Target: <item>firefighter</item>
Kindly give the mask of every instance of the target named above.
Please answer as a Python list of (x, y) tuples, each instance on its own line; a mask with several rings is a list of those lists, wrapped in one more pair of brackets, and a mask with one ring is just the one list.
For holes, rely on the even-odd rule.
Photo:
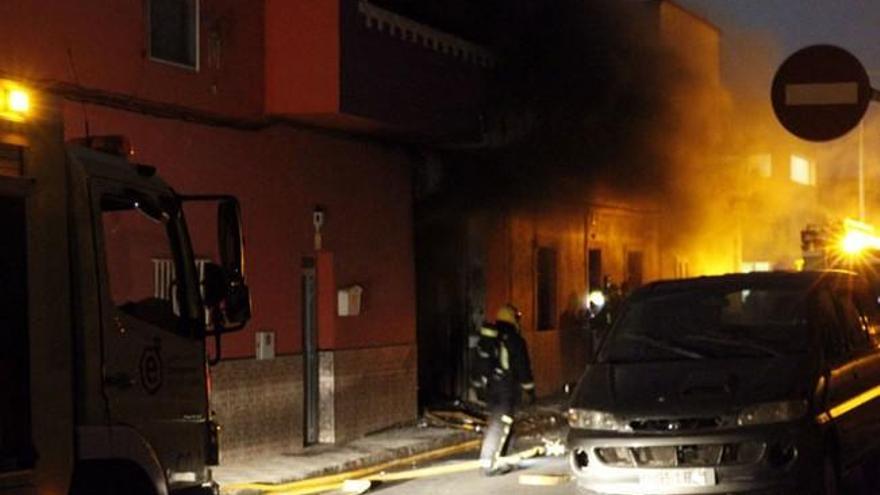
[(473, 384), (476, 388), (484, 390), (489, 416), (480, 454), (480, 465), (485, 475), (503, 474), (511, 470), (512, 466), (507, 465), (500, 461), (507, 449), (516, 410), (520, 404), (523, 393), (527, 396), (529, 404), (533, 404), (535, 400), (535, 390), (526, 343), (520, 334), (520, 325), (521, 313), (512, 304), (507, 304), (498, 309), (495, 324), (483, 324), (477, 346), (477, 365)]

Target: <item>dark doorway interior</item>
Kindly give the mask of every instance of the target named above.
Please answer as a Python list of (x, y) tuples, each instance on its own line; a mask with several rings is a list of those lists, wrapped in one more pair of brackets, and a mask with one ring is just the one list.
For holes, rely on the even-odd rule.
[(24, 199), (0, 198), (0, 222), (5, 234), (0, 237), (0, 398), (5, 406), (0, 409), (0, 472), (32, 468), (35, 459), (31, 443), (29, 384), (29, 360), (27, 260), (26, 251), (25, 208)]
[(468, 323), (466, 304), (464, 256), (465, 228), (461, 222), (446, 219), (442, 221), (420, 223), (416, 229), (417, 319), (419, 403), (421, 408), (449, 402), (467, 395), (465, 376)]
[(643, 284), (644, 270), (643, 252), (639, 251), (629, 251), (627, 254), (627, 271), (626, 282), (628, 286), (627, 289), (631, 290), (639, 287)]
[(588, 285), (590, 291), (602, 289), (602, 281), (603, 277), (602, 272), (602, 253), (601, 249), (589, 249), (588, 254)]

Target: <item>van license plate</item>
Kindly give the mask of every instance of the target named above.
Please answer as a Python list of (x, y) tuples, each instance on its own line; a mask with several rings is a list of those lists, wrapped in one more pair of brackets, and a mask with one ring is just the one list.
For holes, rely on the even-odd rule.
[(692, 487), (713, 486), (717, 483), (714, 469), (710, 468), (694, 468), (692, 469), (659, 469), (641, 473), (639, 477), (640, 484), (644, 486), (665, 487)]

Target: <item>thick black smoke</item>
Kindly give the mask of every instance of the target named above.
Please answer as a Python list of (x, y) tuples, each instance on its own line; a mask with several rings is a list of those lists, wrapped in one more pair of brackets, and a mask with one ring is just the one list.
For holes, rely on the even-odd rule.
[(679, 90), (687, 76), (675, 56), (661, 46), (656, 12), (657, 2), (615, 2), (572, 0), (555, 0), (551, 2), (513, 1), (500, 13), (486, 18), (485, 31), (493, 34), (487, 41), (498, 58), (489, 86), (485, 121), (493, 146), (488, 150), (451, 160), (458, 164), (451, 177), (457, 191), (497, 202), (499, 195), (520, 201), (529, 199), (583, 197), (598, 189), (625, 198), (653, 197), (668, 191), (674, 179), (672, 164), (678, 122), (671, 95)]

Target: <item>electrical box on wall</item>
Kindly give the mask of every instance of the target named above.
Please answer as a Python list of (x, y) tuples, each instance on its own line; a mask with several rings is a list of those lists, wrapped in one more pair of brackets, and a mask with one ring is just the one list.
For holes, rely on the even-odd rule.
[(275, 355), (275, 333), (272, 331), (259, 331), (255, 333), (255, 353), (256, 359), (261, 360), (274, 359)]
[(364, 288), (359, 285), (353, 285), (338, 290), (338, 316), (355, 316), (361, 313)]

